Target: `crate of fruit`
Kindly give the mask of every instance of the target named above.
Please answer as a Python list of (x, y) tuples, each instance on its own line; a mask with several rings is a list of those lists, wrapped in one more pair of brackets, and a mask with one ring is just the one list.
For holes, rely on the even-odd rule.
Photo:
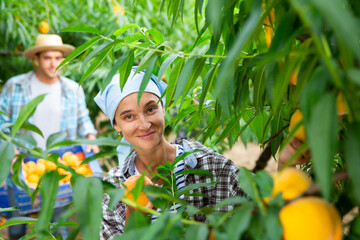
[[(62, 168), (58, 168), (55, 163), (45, 159), (37, 159), (28, 155), (24, 160), (20, 173), (20, 177), (30, 188), (35, 189), (37, 186), (41, 175), (48, 171), (57, 170), (59, 174), (64, 176), (59, 182), (59, 187), (55, 203), (55, 208), (64, 206), (68, 204), (72, 201), (72, 189), (70, 183), (71, 173)], [(58, 161), (65, 165), (72, 167), (77, 173), (89, 177), (102, 177), (102, 170), (97, 160), (93, 160), (85, 164), (81, 164), (84, 159), (93, 155), (93, 153), (85, 152), (85, 146), (73, 146), (69, 147), (65, 147), (57, 149), (51, 152), (59, 154), (59, 158)], [(14, 184), (13, 183), (13, 188), (15, 196), (17, 207), (19, 207), (21, 214), (26, 214), (39, 211), (41, 207), (41, 194), (37, 195), (32, 205), (31, 203), (30, 196), (20, 187)]]

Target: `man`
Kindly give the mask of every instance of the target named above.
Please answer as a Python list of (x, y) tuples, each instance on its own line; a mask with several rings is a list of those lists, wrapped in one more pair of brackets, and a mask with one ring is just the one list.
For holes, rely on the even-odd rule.
[[(96, 139), (96, 131), (93, 124), (90, 119), (88, 110), (86, 106), (84, 93), (82, 88), (74, 81), (60, 75), (57, 68), (65, 57), (71, 53), (74, 49), (72, 45), (63, 44), (61, 36), (53, 34), (41, 34), (36, 39), (35, 46), (29, 49), (24, 52), (24, 57), (35, 62), (38, 66), (36, 69), (28, 73), (13, 77), (6, 82), (1, 92), (0, 99), (0, 110), (8, 115), (0, 114), (0, 128), (3, 128), (3, 123), (15, 123), (21, 109), (34, 98), (41, 94), (46, 94), (45, 98), (38, 105), (33, 115), (29, 118), (29, 122), (37, 126), (43, 132), (44, 138), (33, 132), (29, 132), (35, 139), (39, 148), (46, 149), (46, 139), (52, 134), (58, 132), (65, 132), (68, 139), (75, 139), (78, 137), (90, 139)], [(13, 234), (13, 229), (10, 229), (10, 237), (15, 239), (24, 234), (24, 230), (17, 231)], [(94, 145), (88, 145), (86, 151), (92, 151), (95, 153), (100, 152), (98, 146)], [(9, 191), (9, 202), (11, 197)]]

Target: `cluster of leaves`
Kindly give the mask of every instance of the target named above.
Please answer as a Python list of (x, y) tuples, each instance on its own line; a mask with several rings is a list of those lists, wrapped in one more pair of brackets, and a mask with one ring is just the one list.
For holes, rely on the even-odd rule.
[[(212, 177), (207, 171), (189, 170), (186, 174), (198, 174), (205, 176), (211, 179), (210, 183), (198, 183), (187, 186), (179, 191), (173, 186), (172, 181), (176, 176), (171, 174), (175, 164), (167, 163), (167, 164), (159, 166), (159, 170), (163, 170), (164, 175), (155, 174), (166, 181), (163, 188), (149, 185), (145, 186), (138, 185), (133, 189), (134, 195), (142, 190), (148, 195), (153, 203), (162, 210), (162, 215), (158, 212), (144, 208), (124, 198), (122, 200), (132, 206), (136, 206), (144, 212), (150, 213), (145, 215), (136, 211), (131, 215), (124, 234), (114, 239), (128, 239), (141, 238), (145, 236), (145, 239), (205, 239), (217, 239), (221, 240), (230, 239), (280, 239), (282, 235), (282, 229), (278, 214), (279, 211), (284, 204), (281, 195), (270, 201), (269, 205), (265, 205), (262, 199), (271, 196), (272, 190), (272, 179), (270, 175), (264, 171), (260, 171), (257, 175), (253, 175), (248, 169), (241, 168), (239, 174), (239, 180), (243, 185), (244, 191), (248, 194), (249, 198), (239, 197), (228, 198), (219, 203), (213, 208), (207, 207), (201, 208), (197, 208), (182, 200), (177, 198), (180, 194), (191, 195), (197, 195), (196, 189), (206, 186), (210, 186), (217, 183), (212, 181)], [(119, 200), (122, 198), (124, 189), (117, 189), (112, 191), (111, 198)], [(169, 207), (176, 202), (183, 206), (175, 213), (168, 213)], [(194, 221), (193, 218), (196, 214), (204, 215), (208, 221), (207, 223)], [(220, 208), (227, 205), (233, 205), (235, 206), (230, 212), (219, 212)], [(151, 213), (158, 216), (156, 222), (151, 223)], [(176, 158), (178, 161), (186, 156)], [(185, 174), (184, 171), (178, 174)], [(211, 234), (214, 238), (209, 238)]]

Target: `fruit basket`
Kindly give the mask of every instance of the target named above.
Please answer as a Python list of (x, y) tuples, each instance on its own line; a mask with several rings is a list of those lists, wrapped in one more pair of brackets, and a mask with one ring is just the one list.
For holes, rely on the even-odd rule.
[[(64, 206), (68, 204), (72, 201), (72, 188), (70, 184), (71, 173), (62, 168), (58, 168), (54, 163), (45, 159), (37, 159), (30, 156), (25, 156), (20, 173), (20, 177), (30, 188), (35, 189), (42, 174), (49, 170), (57, 170), (60, 174), (65, 176), (59, 181), (59, 186), (54, 208), (56, 208)], [(59, 157), (58, 161), (73, 168), (77, 173), (89, 177), (97, 177), (102, 178), (102, 170), (97, 160), (93, 160), (86, 164), (80, 165), (82, 160), (93, 155), (93, 153), (89, 153), (85, 151), (85, 146), (79, 146), (63, 147), (50, 152), (53, 153), (58, 153)], [(21, 214), (26, 214), (39, 211), (41, 207), (41, 197), (40, 192), (36, 197), (32, 205), (31, 203), (30, 196), (20, 187), (14, 184), (13, 187), (17, 206), (20, 210)]]

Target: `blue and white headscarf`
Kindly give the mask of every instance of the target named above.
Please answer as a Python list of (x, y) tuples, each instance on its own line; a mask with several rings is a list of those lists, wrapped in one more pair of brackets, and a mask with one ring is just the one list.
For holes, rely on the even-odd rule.
[[(142, 71), (135, 74), (137, 67), (133, 67), (129, 76), (122, 90), (120, 86), (120, 78), (119, 74), (115, 75), (110, 82), (103, 91), (100, 91), (94, 99), (97, 104), (101, 109), (109, 118), (112, 126), (114, 119), (116, 110), (122, 100), (127, 96), (133, 93), (139, 92), (141, 84), (145, 74), (145, 71)], [(165, 107), (165, 96), (161, 97), (167, 86), (167, 84), (161, 80), (159, 82), (156, 77), (153, 73), (144, 91), (145, 92), (153, 93), (160, 99)], [(117, 149), (119, 161), (120, 166), (126, 158), (130, 153), (132, 149), (130, 146), (119, 145)], [(124, 137), (121, 142), (124, 143), (129, 144), (127, 140)]]

